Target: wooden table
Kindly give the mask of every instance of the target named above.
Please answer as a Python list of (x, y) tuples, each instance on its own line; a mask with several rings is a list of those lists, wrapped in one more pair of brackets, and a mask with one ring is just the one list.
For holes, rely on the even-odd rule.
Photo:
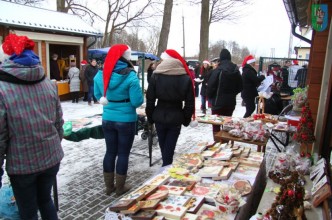
[(56, 82), (58, 89), (58, 96), (64, 95), (70, 93), (69, 85), (68, 82), (65, 81), (61, 82), (63, 81), (58, 81)]
[(259, 153), (262, 149), (264, 153), (265, 152), (265, 148), (269, 138), (268, 136), (265, 140), (265, 142), (261, 142), (250, 140), (245, 140), (241, 138), (235, 137), (229, 134), (228, 132), (222, 130), (216, 134), (215, 133), (215, 137), (221, 139), (219, 140), (231, 141), (235, 142), (234, 141), (246, 143), (251, 144), (257, 145), (257, 150)]
[[(269, 177), (267, 181), (266, 188), (264, 188), (269, 190), (265, 190), (262, 197), (258, 207), (257, 212), (260, 212), (264, 214), (271, 206), (274, 201), (276, 194), (273, 192), (266, 192), (273, 188), (281, 185), (278, 184), (273, 182)], [(324, 219), (323, 209), (321, 207), (317, 207), (310, 210), (305, 210), (305, 213), (308, 220), (319, 220)], [(312, 182), (309, 178), (309, 176), (305, 176), (306, 184), (304, 188), (310, 192), (310, 191), (312, 187)]]

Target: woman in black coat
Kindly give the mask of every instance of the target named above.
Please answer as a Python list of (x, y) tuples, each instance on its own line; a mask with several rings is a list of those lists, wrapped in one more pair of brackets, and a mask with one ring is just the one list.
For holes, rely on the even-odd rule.
[(256, 107), (255, 104), (255, 99), (258, 95), (257, 88), (265, 78), (264, 76), (259, 76), (258, 77), (257, 72), (254, 68), (255, 64), (255, 60), (253, 56), (250, 55), (245, 58), (243, 64), (242, 62), (243, 69), (242, 74), (243, 86), (243, 90), (241, 94), (241, 96), (246, 105), (246, 112), (244, 116), (242, 117), (246, 118), (250, 116), (254, 112)]
[[(166, 166), (172, 164), (175, 147), (181, 130), (182, 125), (187, 126), (190, 124), (192, 115), (194, 114), (195, 102), (193, 83), (188, 69), (182, 57), (175, 50), (166, 50), (161, 57), (163, 60), (156, 68), (150, 79), (149, 85), (147, 90), (146, 99), (146, 113), (149, 123), (151, 124), (155, 123), (163, 162), (162, 166)], [(180, 59), (171, 57), (177, 55)], [(179, 60), (182, 59), (183, 63)], [(172, 55), (167, 55), (169, 53)]]

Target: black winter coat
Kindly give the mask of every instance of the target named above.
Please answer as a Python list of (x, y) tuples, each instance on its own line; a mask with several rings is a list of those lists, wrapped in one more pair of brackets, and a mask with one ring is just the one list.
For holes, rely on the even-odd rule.
[[(195, 101), (193, 88), (191, 79), (189, 75), (183, 73), (175, 75), (168, 75), (161, 73), (156, 73), (156, 70), (152, 75), (150, 79), (146, 96), (146, 112), (149, 123), (154, 123), (154, 122), (172, 125), (176, 126), (181, 125), (188, 126), (191, 121), (192, 114), (194, 113), (194, 106)], [(155, 103), (157, 99), (157, 105)]]
[(241, 94), (241, 97), (245, 100), (254, 98), (258, 96), (257, 88), (265, 78), (264, 76), (257, 76), (257, 72), (251, 65), (247, 64), (243, 67), (242, 77), (243, 81), (243, 90)]
[(204, 69), (203, 67), (202, 72), (200, 78), (201, 79), (203, 80), (202, 83), (200, 95), (202, 96), (206, 96), (207, 95), (206, 93), (208, 81), (211, 74), (210, 68)]
[(236, 103), (236, 95), (242, 91), (242, 80), (241, 75), (238, 68), (236, 64), (233, 63), (229, 60), (222, 60), (217, 68), (213, 70), (209, 79), (207, 89), (207, 97), (213, 100), (212, 105), (212, 110), (216, 110), (225, 107), (235, 107)]
[(84, 74), (87, 81), (88, 86), (90, 86), (94, 84), (94, 81), (93, 80), (98, 71), (99, 70), (97, 66), (88, 65), (85, 70), (85, 73)]

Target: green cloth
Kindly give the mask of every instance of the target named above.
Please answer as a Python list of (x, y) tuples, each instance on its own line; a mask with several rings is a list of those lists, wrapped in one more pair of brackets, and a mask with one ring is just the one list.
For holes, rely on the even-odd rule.
[(68, 136), (63, 137), (67, 140), (75, 142), (78, 142), (82, 140), (91, 138), (98, 139), (103, 139), (104, 137), (103, 131), (102, 129), (102, 125), (98, 125), (98, 126), (86, 128), (83, 128), (75, 132), (70, 132), (72, 133)]

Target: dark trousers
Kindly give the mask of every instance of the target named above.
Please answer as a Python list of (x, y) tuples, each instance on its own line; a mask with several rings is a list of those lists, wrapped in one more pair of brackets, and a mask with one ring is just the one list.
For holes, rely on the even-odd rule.
[(255, 101), (255, 97), (247, 97), (243, 99), (246, 105), (246, 112), (244, 116), (242, 117), (246, 118), (251, 116), (251, 115), (255, 110), (256, 106)]
[(32, 174), (20, 175), (9, 175), (14, 194), (18, 208), (21, 219), (26, 220), (37, 220), (38, 218), (37, 212), (39, 208), (42, 219), (53, 220), (58, 220), (57, 212), (51, 197), (51, 192), (52, 186), (55, 180), (56, 174), (58, 173), (60, 164), (57, 165), (48, 169), (47, 170)]
[[(223, 107), (219, 109), (215, 110), (212, 110), (212, 115), (230, 116), (232, 116), (233, 112), (235, 108), (236, 107), (226, 106), (228, 107)], [(221, 130), (220, 127), (220, 125), (212, 125), (213, 131), (213, 133), (218, 132)]]
[(88, 98), (88, 102), (90, 103), (92, 98), (93, 98), (94, 102), (97, 102), (97, 100), (94, 95), (94, 84), (93, 84), (89, 86)]
[(199, 83), (197, 86), (195, 83), (195, 97), (198, 97), (199, 95)]
[(206, 106), (207, 98), (206, 96), (201, 95), (201, 110), (206, 110)]
[(176, 126), (159, 123), (155, 123), (159, 144), (161, 151), (163, 163), (162, 166), (166, 166), (172, 164), (173, 160), (174, 153), (177, 141), (180, 134), (181, 129), (181, 125)]
[(116, 122), (103, 120), (102, 123), (103, 132), (105, 137), (106, 147), (106, 151), (103, 162), (103, 166), (104, 172), (112, 172), (116, 171), (117, 174), (123, 175), (127, 174), (129, 158), (130, 152), (133, 144), (134, 138), (136, 131), (136, 122)]
[(88, 99), (88, 92), (84, 92), (84, 96), (83, 101), (87, 101)]
[(76, 103), (74, 102), (78, 103), (79, 95), (79, 91), (74, 91), (76, 92), (71, 92), (72, 100), (73, 103)]

